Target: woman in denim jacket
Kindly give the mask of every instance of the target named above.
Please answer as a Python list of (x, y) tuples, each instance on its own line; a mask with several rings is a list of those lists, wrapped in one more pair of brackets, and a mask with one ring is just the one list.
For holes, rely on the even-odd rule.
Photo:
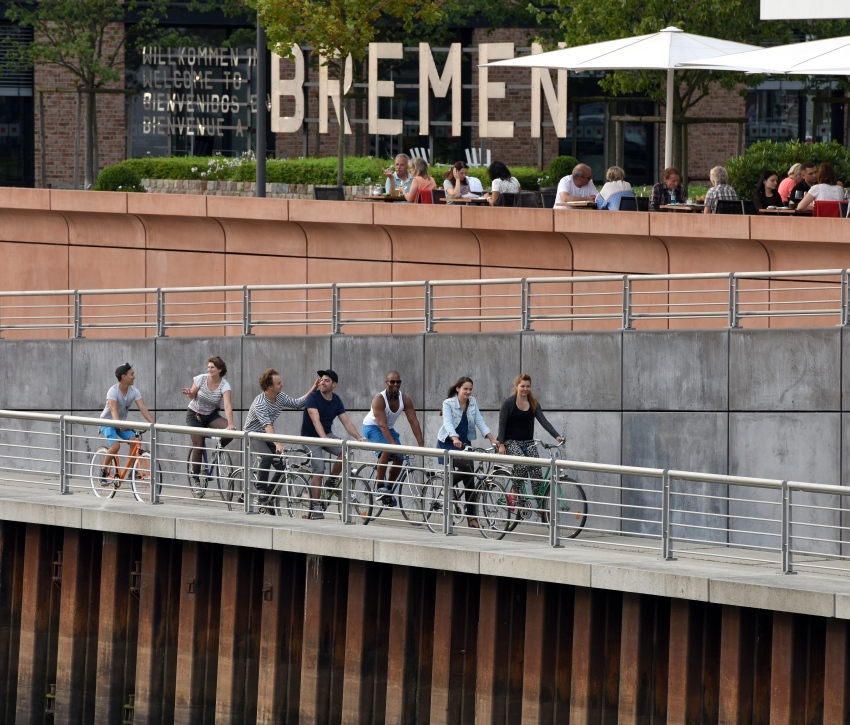
[[(475, 399), (472, 395), (473, 383), (471, 378), (465, 376), (458, 379), (449, 390), (442, 406), (442, 416), (444, 421), (438, 433), (437, 447), (446, 450), (454, 449), (462, 450), (476, 439), (476, 428), (495, 446), (497, 441), (484, 421)], [(473, 486), (472, 465), (470, 461), (455, 460), (452, 467), (458, 472), (453, 478), (453, 486), (463, 485), (466, 490), (471, 491)], [(466, 496), (465, 512), (468, 518), (468, 525), (472, 528), (478, 528), (479, 524), (475, 516), (473, 495), (469, 492)]]

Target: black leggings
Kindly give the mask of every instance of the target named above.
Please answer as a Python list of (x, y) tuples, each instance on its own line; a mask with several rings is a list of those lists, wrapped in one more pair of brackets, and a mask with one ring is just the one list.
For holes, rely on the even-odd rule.
[(470, 516), (475, 515), (475, 504), (477, 497), (474, 492), (474, 484), (473, 465), (471, 461), (463, 460), (454, 460), (453, 465), (454, 472), (452, 484), (454, 488), (459, 489), (461, 485), (463, 486), (465, 501), (465, 515)]

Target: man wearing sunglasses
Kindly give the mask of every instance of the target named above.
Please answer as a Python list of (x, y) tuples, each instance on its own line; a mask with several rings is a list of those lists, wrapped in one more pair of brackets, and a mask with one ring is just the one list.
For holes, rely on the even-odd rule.
[(568, 206), (558, 206), (559, 202), (595, 201), (597, 190), (592, 180), (592, 173), (590, 167), (584, 164), (579, 164), (574, 167), (571, 175), (563, 177), (559, 182), (554, 209), (568, 209), (573, 208)]
[[(362, 431), (365, 438), (374, 443), (394, 445), (400, 445), (400, 437), (394, 426), (398, 418), (404, 413), (419, 446), (424, 448), (424, 441), (421, 429), (412, 400), (400, 390), (402, 380), (398, 371), (389, 371), (385, 378), (386, 389), (378, 394), (373, 399), (369, 413), (364, 418)], [(384, 451), (378, 458), (378, 464), (376, 486), (378, 495), (391, 495), (391, 488), (401, 471), (400, 464), (404, 456)], [(392, 459), (388, 476), (386, 470), (387, 464)]]

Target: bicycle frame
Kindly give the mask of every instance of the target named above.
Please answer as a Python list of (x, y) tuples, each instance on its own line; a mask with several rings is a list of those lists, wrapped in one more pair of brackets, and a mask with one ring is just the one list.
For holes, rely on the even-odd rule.
[[(131, 469), (131, 462), (134, 460), (139, 458), (142, 451), (141, 441), (132, 443), (128, 457), (124, 466), (120, 467), (120, 460), (118, 452), (113, 456), (116, 474), (120, 482), (124, 481), (126, 476)], [(120, 488), (120, 483), (118, 485)]]

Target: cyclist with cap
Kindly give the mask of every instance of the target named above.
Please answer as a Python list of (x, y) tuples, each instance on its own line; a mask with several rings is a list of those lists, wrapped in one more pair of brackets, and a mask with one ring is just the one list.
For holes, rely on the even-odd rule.
[[(133, 402), (147, 422), (153, 424), (154, 420), (143, 400), (140, 391), (134, 386), (135, 372), (130, 363), (124, 363), (114, 371), (118, 382), (110, 387), (106, 395), (106, 406), (99, 417), (105, 421), (117, 420), (126, 421)], [(140, 440), (134, 430), (109, 426), (106, 422), (99, 428), (100, 432), (106, 439), (109, 446), (101, 472), (101, 478), (106, 478), (110, 466), (114, 463), (117, 469), (116, 456), (120, 449), (122, 439), (132, 445)]]
[[(399, 372), (393, 370), (388, 372), (385, 379), (386, 389), (373, 398), (370, 410), (365, 417), (363, 423), (363, 433), (366, 439), (374, 443), (394, 445), (400, 445), (400, 437), (394, 426), (399, 417), (403, 414), (407, 417), (408, 422), (420, 448), (425, 446), (421, 429), (412, 400), (400, 390), (402, 380)], [(400, 463), (403, 459), (402, 455), (384, 451), (379, 455), (376, 481), (377, 493), (388, 496), (392, 493), (391, 488), (401, 471)], [(385, 466), (392, 460), (388, 474)], [(390, 505), (394, 504), (394, 499), (390, 499)]]
[[(330, 369), (318, 371), (318, 389), (308, 395), (305, 401), (301, 432), (301, 436), (315, 438), (338, 439), (332, 432), (332, 424), (337, 417), (347, 432), (357, 441), (365, 441), (350, 420), (341, 399), (334, 391), (339, 381), (337, 373)], [(323, 519), (322, 506), (320, 499), (325, 460), (335, 460), (330, 476), (338, 476), (342, 467), (339, 461), (342, 452), (339, 446), (325, 445), (310, 445), (312, 474), (310, 492), (312, 504), (309, 519)], [(332, 455), (329, 459), (324, 456), (324, 451)]]

